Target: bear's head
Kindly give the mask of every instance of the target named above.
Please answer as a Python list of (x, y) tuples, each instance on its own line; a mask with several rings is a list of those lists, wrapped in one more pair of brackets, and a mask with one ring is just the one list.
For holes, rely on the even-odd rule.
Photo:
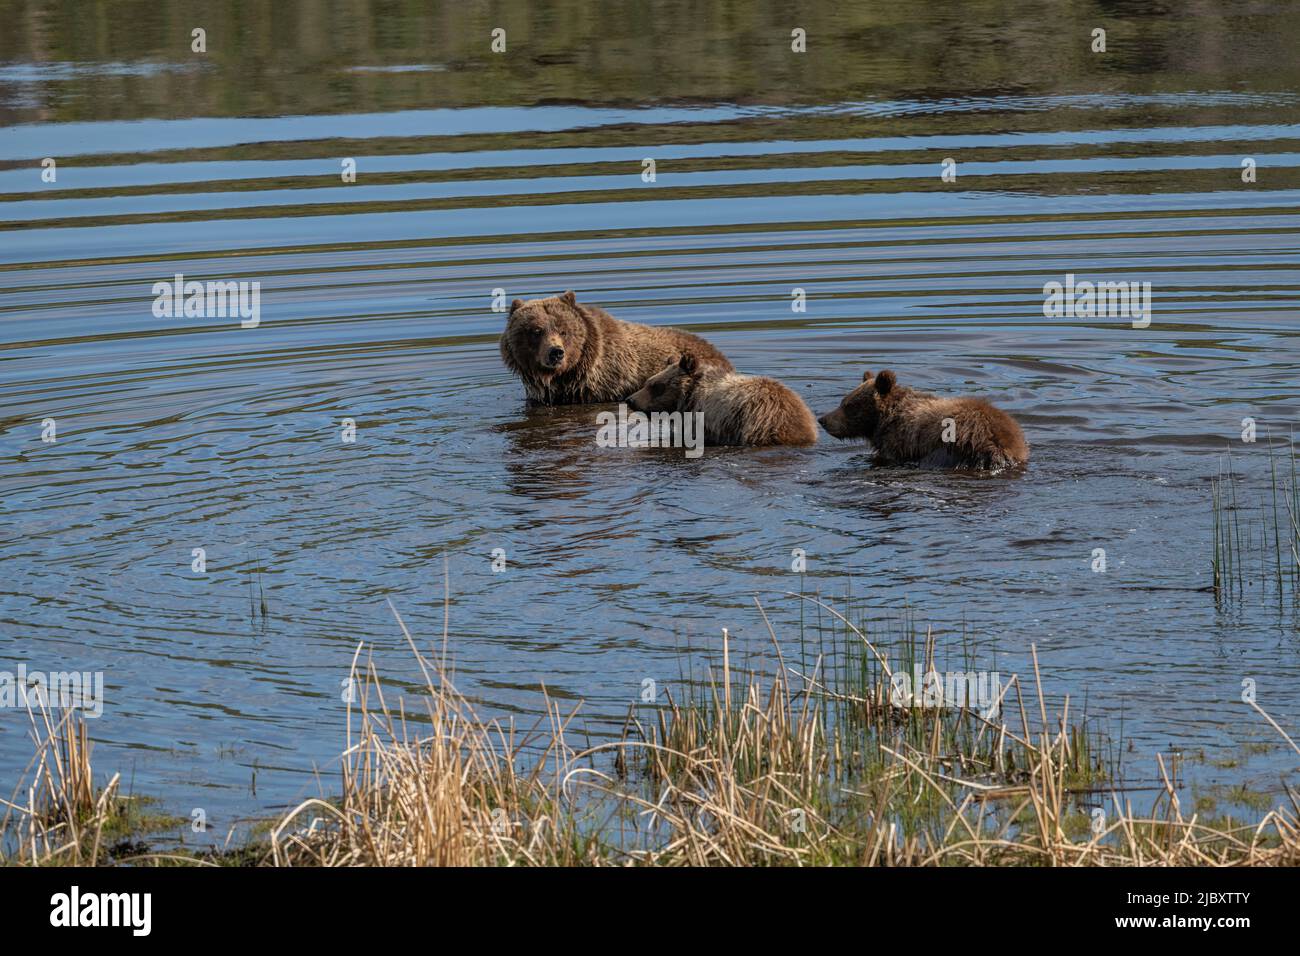
[(884, 370), (874, 377), (870, 371), (864, 373), (862, 383), (852, 390), (841, 402), (838, 408), (817, 419), (831, 436), (841, 439), (861, 438), (874, 439), (883, 415), (891, 404), (897, 399), (902, 389), (896, 386), (896, 377), (892, 371)]
[(517, 298), (513, 301), (508, 321), (501, 340), (501, 352), (507, 364), (513, 369), (527, 376), (546, 381), (574, 368), (581, 358), (588, 334), (588, 327), (573, 291), (567, 291), (561, 295), (524, 301)]
[(641, 389), (626, 399), (626, 403), (632, 410), (649, 413), (654, 412), (685, 410), (703, 369), (694, 354), (687, 352), (650, 378)]

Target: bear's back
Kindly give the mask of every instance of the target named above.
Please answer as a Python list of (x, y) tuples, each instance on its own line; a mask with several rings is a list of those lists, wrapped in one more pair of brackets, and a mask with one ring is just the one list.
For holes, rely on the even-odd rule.
[(698, 409), (704, 412), (706, 435), (713, 444), (740, 445), (799, 445), (814, 444), (817, 439), (816, 421), (812, 412), (799, 396), (782, 383), (772, 378), (728, 373), (706, 387)]

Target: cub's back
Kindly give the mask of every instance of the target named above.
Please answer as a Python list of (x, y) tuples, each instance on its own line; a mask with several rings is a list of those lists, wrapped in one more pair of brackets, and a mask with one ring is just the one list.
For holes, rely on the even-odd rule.
[(1028, 462), (1029, 449), (1020, 426), (1005, 412), (984, 398), (964, 397), (950, 400), (949, 408), (957, 426), (958, 444), (964, 464), (985, 468), (997, 468)]
[(769, 445), (798, 445), (815, 444), (817, 437), (816, 421), (812, 412), (799, 396), (781, 382), (771, 378), (732, 373), (723, 376), (706, 391), (700, 410), (704, 412), (706, 434), (714, 444)]

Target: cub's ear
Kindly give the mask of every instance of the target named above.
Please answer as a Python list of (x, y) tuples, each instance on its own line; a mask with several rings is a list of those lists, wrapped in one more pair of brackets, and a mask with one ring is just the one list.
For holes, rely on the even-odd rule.
[(561, 299), (571, 306), (576, 306), (577, 303), (576, 298), (576, 294), (572, 290), (568, 290), (561, 295)]
[(522, 307), (526, 303), (521, 299), (517, 298), (512, 301), (510, 310), (511, 314), (518, 309)]
[(875, 384), (876, 391), (882, 396), (889, 394), (896, 382), (895, 374), (889, 370), (882, 370), (876, 377)]
[(863, 372), (862, 381), (865, 382), (869, 380), (872, 376), (872, 373), (869, 369)]
[(698, 364), (696, 356), (690, 352), (682, 354), (677, 363), (684, 373), (691, 374), (697, 370)]

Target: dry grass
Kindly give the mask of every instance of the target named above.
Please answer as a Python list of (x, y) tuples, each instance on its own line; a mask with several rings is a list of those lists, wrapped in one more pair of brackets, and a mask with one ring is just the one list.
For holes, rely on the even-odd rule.
[(0, 799), (6, 810), (0, 821), (0, 862), (48, 865), (93, 865), (101, 860), (105, 836), (114, 829), (122, 814), (123, 800), (119, 793), (119, 775), (114, 775), (102, 788), (95, 785), (90, 760), (91, 748), (85, 721), (75, 709), (65, 710), (57, 721), (46, 706), (35, 711), (28, 709), (37, 751), (10, 799)]
[(499, 725), (478, 720), (470, 705), (443, 674), (430, 679), (421, 720), (410, 720), (403, 710), (392, 711), (371, 663), (367, 663), (355, 712), (349, 707), (347, 748), (343, 756), (341, 801), (308, 800), (285, 817), (271, 833), (272, 861), (277, 865), (367, 865), (458, 866), (498, 864), (557, 865), (585, 862), (584, 839), (576, 832), (575, 819), (556, 798), (555, 771), (562, 773), (571, 754), (563, 745), (565, 720), (548, 706), (555, 722), (527, 772), (519, 771), (520, 753), (538, 742), (532, 737), (519, 738)]
[[(1071, 716), (1069, 699), (1050, 717), (1035, 658), (1032, 681), (1011, 680), (1003, 690), (999, 714), (899, 705), (888, 694), (892, 657), (860, 628), (819, 600), (801, 597), (834, 617), (846, 640), (832, 669), (820, 653), (805, 673), (786, 663), (773, 633), (774, 667), (738, 669), (727, 631), (722, 633), (720, 665), (702, 682), (682, 681), (676, 698), (629, 713), (622, 739), (579, 749), (570, 744), (574, 715), (547, 698), (546, 717), (527, 733), (477, 715), (444, 666), (433, 664), (405, 635), (425, 674), (426, 687), (413, 699), (387, 695), (371, 660), (353, 659), (357, 698), (350, 706), (338, 799), (309, 799), (282, 818), (270, 833), (264, 862), (276, 866), (905, 865), (1153, 866), (1294, 865), (1300, 863), (1300, 809), (1293, 795), (1250, 827), (1183, 814), (1171, 768), (1158, 758), (1156, 796), (1136, 815), (1103, 768), (1102, 741)], [(120, 811), (117, 776), (95, 788), (84, 722), (71, 715), (56, 724), (45, 715), (32, 723), (39, 744), (29, 784), (9, 802), (0, 832), (8, 862), (42, 864), (106, 862), (101, 843)], [(912, 666), (934, 667), (936, 642), (928, 635), (911, 646)], [(1102, 820), (1093, 820), (1093, 806), (1111, 807)], [(135, 862), (164, 862), (161, 854)]]
[[(308, 800), (285, 817), (271, 836), (278, 865), (1283, 865), (1300, 863), (1300, 831), (1294, 798), (1249, 828), (1184, 815), (1171, 776), (1161, 760), (1159, 793), (1144, 816), (1125, 808), (1096, 825), (1084, 809), (1107, 791), (1088, 735), (1069, 721), (1069, 701), (1059, 717), (1050, 720), (1036, 667), (1028, 702), (1017, 679), (1008, 684), (1005, 701), (1017, 720), (993, 722), (970, 710), (897, 707), (888, 698), (889, 661), (860, 629), (839, 617), (864, 654), (848, 672), (869, 680), (849, 694), (820, 680), (821, 658), (808, 676), (795, 676), (772, 639), (779, 665), (772, 676), (735, 672), (724, 630), (721, 669), (688, 701), (667, 700), (647, 726), (632, 713), (623, 739), (580, 750), (570, 747), (567, 716), (548, 700), (546, 724), (522, 740), (494, 722), (480, 720), (443, 671), (425, 661), (427, 726), (415, 740), (405, 713), (392, 711), (371, 665), (365, 668), (364, 693), (350, 721), (341, 801)], [(926, 640), (925, 661), (933, 664), (934, 642)]]

